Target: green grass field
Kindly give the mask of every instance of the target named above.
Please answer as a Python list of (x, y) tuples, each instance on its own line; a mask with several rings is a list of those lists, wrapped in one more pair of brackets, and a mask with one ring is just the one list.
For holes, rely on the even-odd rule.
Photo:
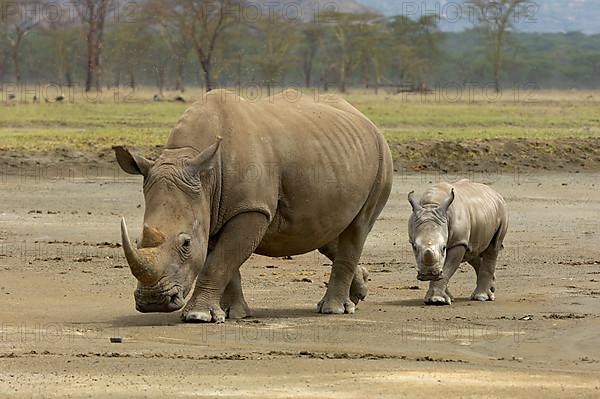
[[(499, 102), (491, 103), (480, 98), (473, 101), (466, 99), (456, 102), (444, 101), (441, 96), (434, 94), (423, 97), (419, 95), (404, 96), (383, 93), (376, 95), (356, 91), (344, 96), (382, 129), (390, 142), (422, 140), (473, 140), (494, 138), (515, 139), (543, 139), (600, 137), (600, 92), (541, 92), (534, 96), (535, 102), (515, 101), (511, 93)], [(0, 150), (28, 151), (49, 150), (61, 148), (89, 151), (109, 148), (116, 143), (128, 144), (142, 148), (163, 144), (176, 121), (193, 99), (199, 97), (199, 93), (186, 93), (187, 104), (172, 102), (151, 102), (153, 91), (144, 90), (136, 95), (137, 103), (117, 103), (110, 101), (95, 104), (77, 100), (60, 104), (4, 102), (0, 104)]]

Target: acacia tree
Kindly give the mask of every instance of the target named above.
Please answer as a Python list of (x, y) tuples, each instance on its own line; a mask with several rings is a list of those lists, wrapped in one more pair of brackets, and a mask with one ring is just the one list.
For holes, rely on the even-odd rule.
[(312, 21), (304, 23), (301, 28), (302, 40), (301, 54), (302, 62), (302, 73), (304, 77), (306, 87), (310, 87), (312, 80), (313, 68), (319, 51), (322, 46), (322, 42), (326, 32), (325, 28), (322, 22), (313, 19)]
[(410, 82), (415, 83), (422, 80), (425, 75), (431, 68), (434, 63), (433, 61), (439, 52), (438, 45), (442, 38), (442, 34), (439, 30), (435, 16), (431, 15), (429, 16), (424, 16), (417, 20), (412, 20), (403, 16), (399, 16), (394, 18), (389, 22), (388, 27), (392, 43), (390, 44), (391, 60), (394, 69), (402, 82)]
[(489, 44), (490, 58), (496, 90), (499, 90), (499, 84), (501, 76), (502, 60), (502, 53), (504, 41), (507, 34), (512, 27), (518, 13), (525, 4), (527, 0), (470, 0), (470, 4), (472, 4), (476, 10), (476, 15), (477, 23), (487, 31)]
[(388, 38), (388, 33), (380, 15), (369, 13), (365, 13), (356, 16), (354, 23), (355, 35), (353, 46), (357, 54), (357, 62), (361, 69), (362, 80), (367, 88), (369, 87), (371, 74), (373, 76), (375, 85), (375, 92), (377, 93), (380, 82), (382, 78), (384, 65), (387, 60), (387, 54), (382, 44), (386, 42)]
[(240, 22), (240, 16), (239, 11), (245, 0), (180, 0), (176, 10), (185, 14), (184, 20), (183, 30), (186, 36), (190, 41), (197, 56), (203, 72), (203, 76), (207, 91), (211, 91), (214, 87), (214, 78), (213, 73), (215, 56), (218, 43), (226, 30), (235, 24)]
[[(284, 81), (289, 68), (295, 61), (291, 54), (295, 44), (298, 38), (295, 26), (282, 18), (276, 18), (271, 16), (263, 18), (256, 26), (264, 45), (260, 52), (255, 56), (255, 63), (262, 76), (263, 80), (269, 83), (273, 83), (277, 80)], [(269, 84), (269, 95), (271, 86)]]
[(87, 70), (85, 88), (86, 91), (90, 91), (94, 87), (99, 86), (101, 82), (102, 72), (101, 64), (105, 24), (107, 15), (112, 6), (113, 0), (82, 0), (76, 8), (78, 12), (82, 22), (86, 36), (87, 50)]
[(112, 62), (109, 63), (114, 66), (115, 82), (119, 86), (121, 83), (121, 75), (124, 74), (127, 78), (127, 86), (134, 88), (137, 84), (137, 74), (149, 51), (150, 44), (154, 42), (154, 38), (150, 33), (148, 28), (143, 24), (125, 23), (127, 24), (120, 24), (110, 31), (107, 37), (107, 41), (108, 45), (112, 50), (109, 55)]
[[(191, 22), (187, 21), (192, 17), (183, 12), (183, 3), (179, 0), (149, 0), (144, 7), (146, 18), (150, 23), (154, 23), (157, 27), (163, 42), (167, 46), (168, 52), (172, 55), (175, 68), (175, 77), (176, 75), (175, 89), (183, 93), (185, 91), (183, 74), (185, 66), (191, 47), (190, 37), (187, 34), (187, 27)], [(164, 69), (162, 65), (157, 65), (157, 74), (164, 73)]]
[(346, 92), (347, 77), (351, 72), (354, 63), (353, 44), (355, 24), (357, 16), (353, 14), (342, 13), (338, 13), (335, 18), (336, 23), (333, 29), (335, 39), (337, 47), (337, 51), (335, 56), (336, 60), (334, 63), (338, 72), (338, 79), (339, 89), (342, 93)]
[[(29, 1), (21, 1), (11, 2), (3, 0), (0, 3), (0, 11), (3, 13), (0, 16), (1, 21), (0, 28), (0, 34), (7, 43), (9, 47), (10, 58), (12, 59), (16, 83), (20, 84), (22, 80), (22, 76), (20, 58), (20, 50), (26, 35), (36, 26), (38, 22), (30, 19), (23, 19), (24, 14), (22, 9)], [(4, 65), (3, 59), (0, 62)]]

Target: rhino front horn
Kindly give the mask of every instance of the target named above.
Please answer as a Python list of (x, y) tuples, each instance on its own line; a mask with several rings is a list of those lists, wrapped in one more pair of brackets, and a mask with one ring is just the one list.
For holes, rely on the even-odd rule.
[(134, 276), (144, 285), (151, 286), (155, 284), (159, 279), (150, 260), (136, 247), (132, 245), (129, 236), (126, 223), (124, 218), (122, 218), (121, 225), (122, 244), (127, 261)]

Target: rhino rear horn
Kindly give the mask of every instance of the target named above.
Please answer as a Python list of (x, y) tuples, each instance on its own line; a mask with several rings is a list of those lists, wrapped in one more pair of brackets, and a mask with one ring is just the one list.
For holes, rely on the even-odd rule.
[(218, 136), (217, 138), (217, 142), (213, 144), (204, 150), (198, 155), (194, 158), (188, 161), (185, 166), (187, 171), (190, 175), (195, 175), (203, 172), (210, 171), (212, 167), (212, 163), (210, 162), (217, 154), (221, 144), (222, 137)]
[(408, 195), (408, 200), (412, 207), (414, 213), (415, 212), (419, 211), (423, 208), (422, 207), (419, 203), (414, 196), (414, 191), (411, 191)]
[(141, 248), (154, 248), (159, 246), (166, 241), (166, 236), (162, 232), (155, 228), (148, 225), (149, 224), (144, 224), (143, 229), (142, 235), (142, 239)]
[(453, 187), (450, 193), (446, 199), (440, 204), (439, 209), (446, 213), (449, 207), (453, 202), (455, 198), (455, 195)]

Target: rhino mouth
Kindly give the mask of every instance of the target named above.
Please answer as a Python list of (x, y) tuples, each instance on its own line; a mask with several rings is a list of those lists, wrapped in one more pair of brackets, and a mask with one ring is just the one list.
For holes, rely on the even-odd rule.
[(417, 279), (420, 281), (438, 281), (442, 279), (442, 273), (437, 274), (431, 273), (418, 273)]
[(143, 313), (156, 312), (172, 312), (181, 309), (185, 304), (184, 300), (185, 296), (183, 287), (179, 285), (173, 285), (166, 289), (162, 289), (139, 287), (135, 290), (134, 294), (136, 305), (136, 310)]

